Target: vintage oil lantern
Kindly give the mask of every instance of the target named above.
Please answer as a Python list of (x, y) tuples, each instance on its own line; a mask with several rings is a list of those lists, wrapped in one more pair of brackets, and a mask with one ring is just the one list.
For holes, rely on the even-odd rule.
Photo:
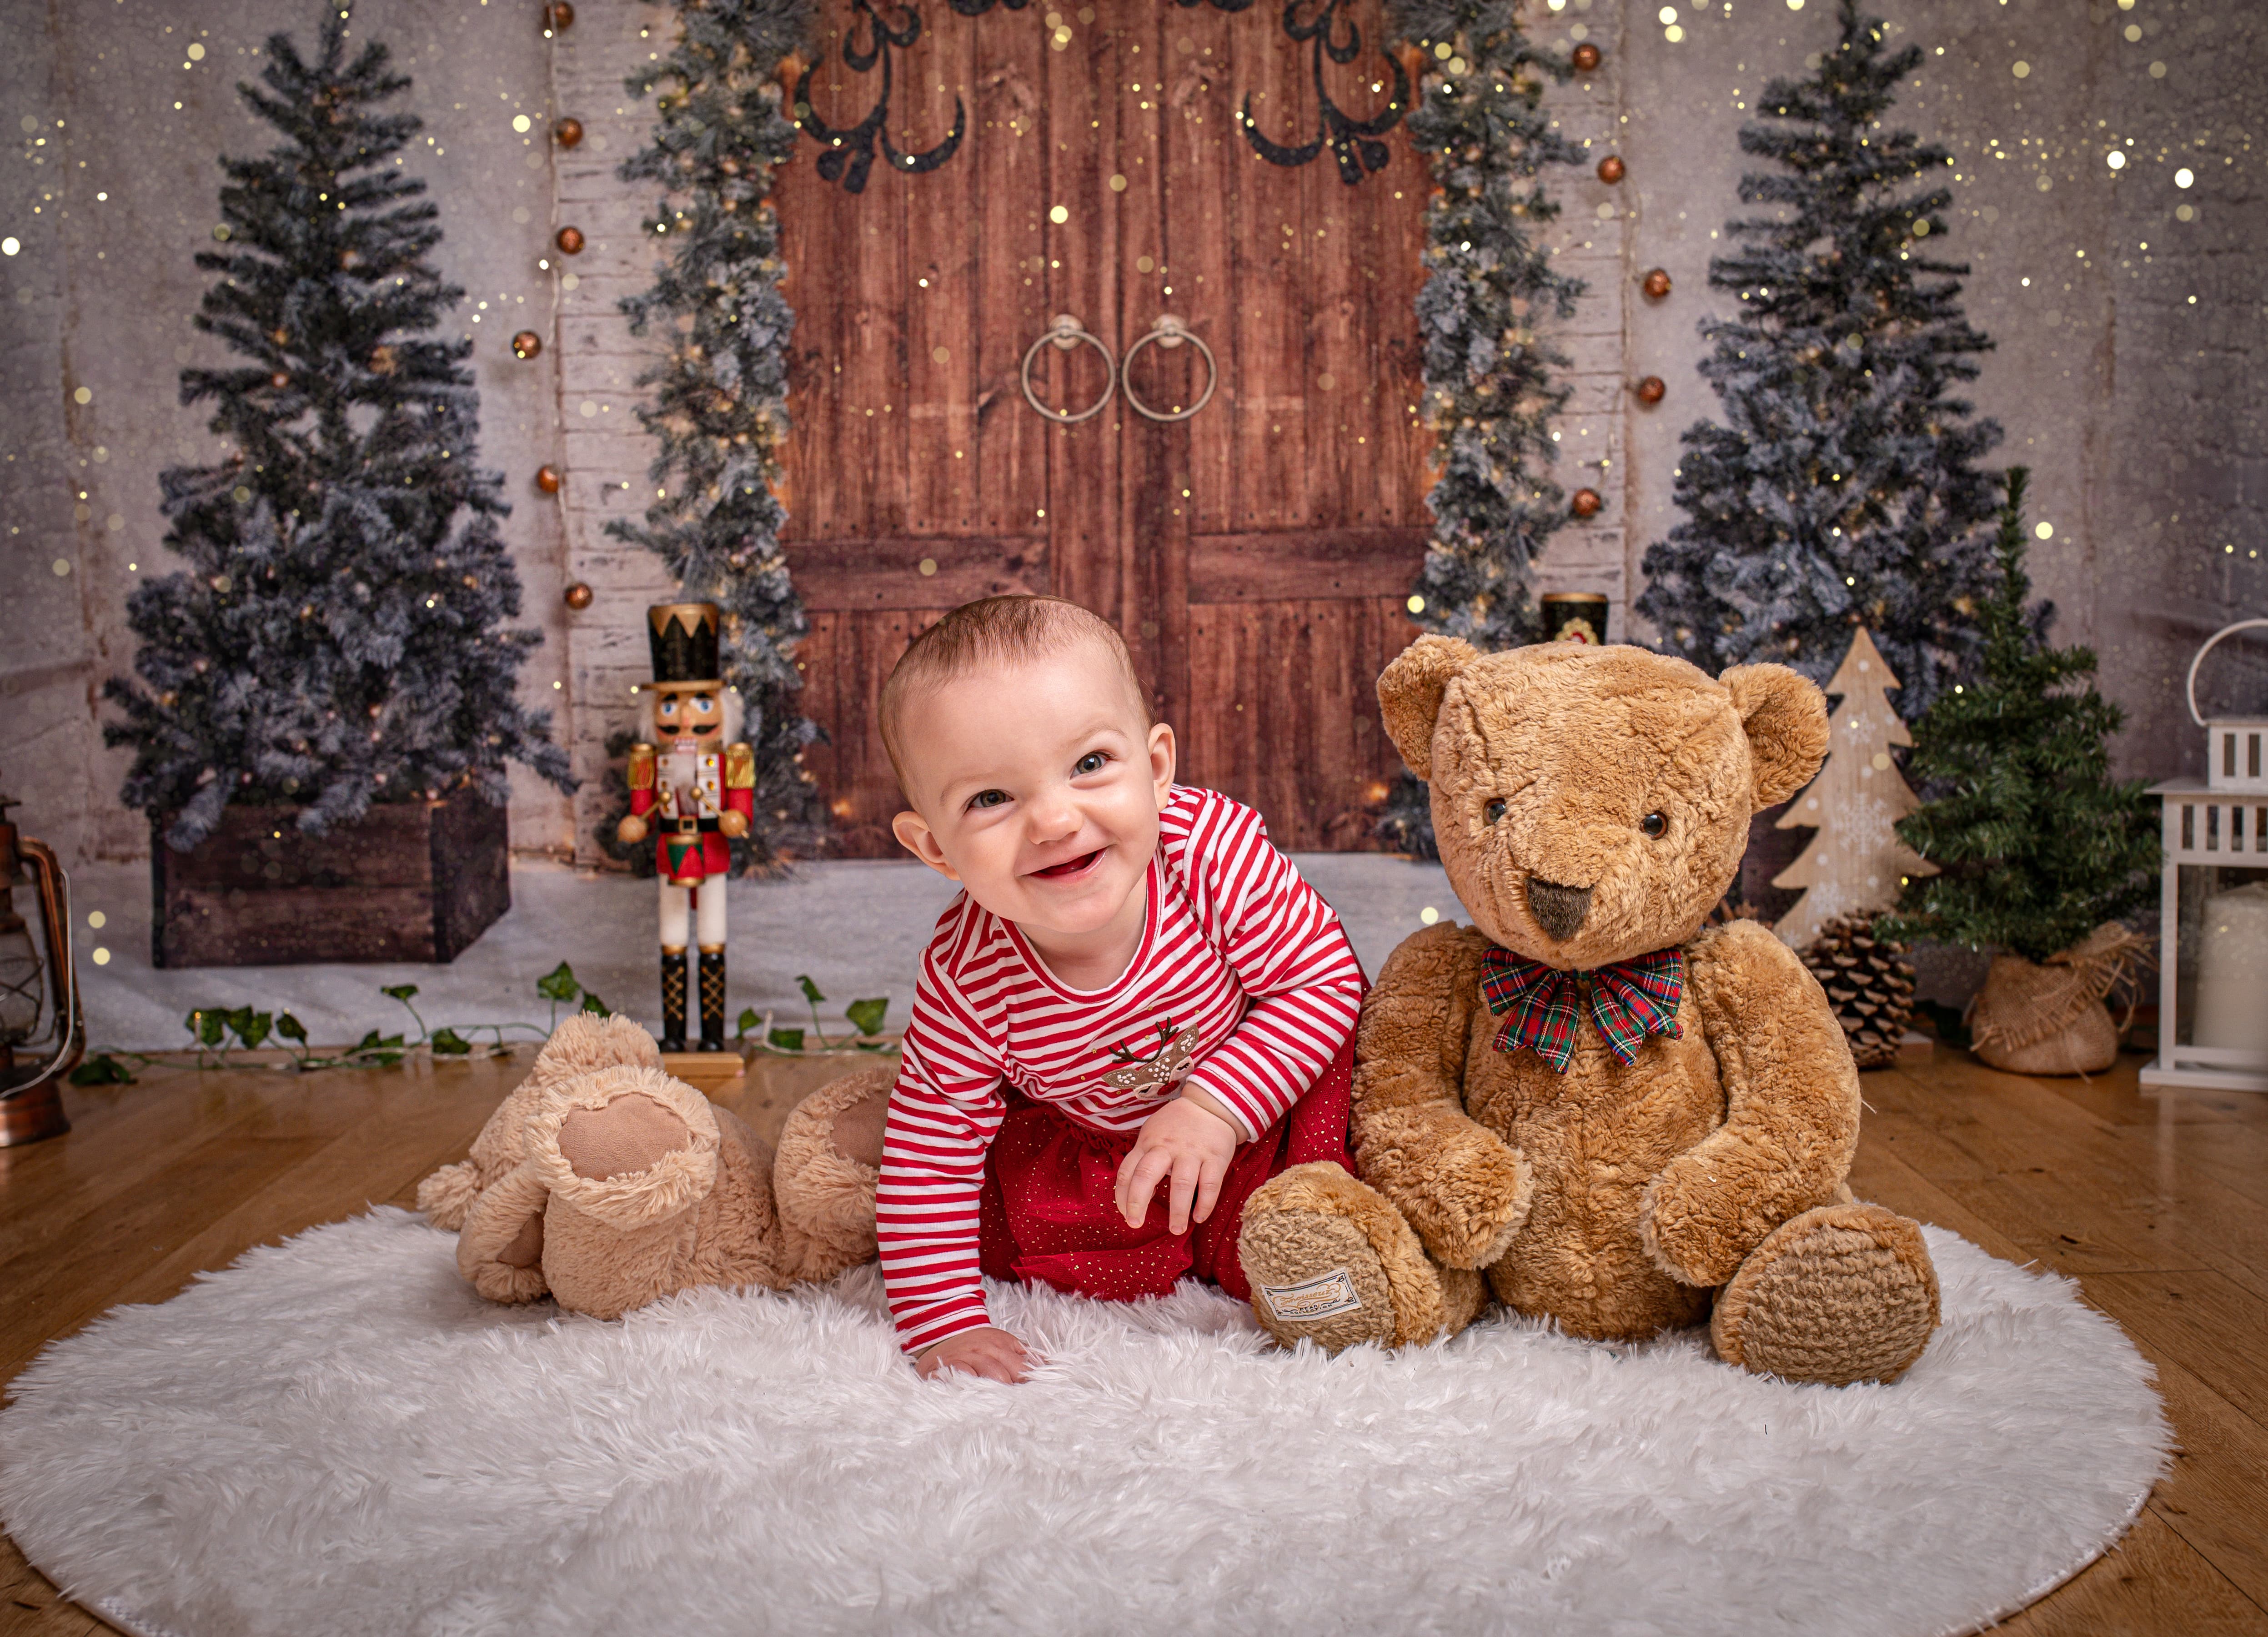
[[(84, 1049), (84, 1026), (70, 946), (67, 880), (53, 852), (41, 842), (21, 837), (6, 815), (15, 799), (0, 794), (0, 1147), (31, 1142), (69, 1130), (60, 1096), (61, 1080), (75, 1066)], [(36, 932), (17, 907), (17, 889), (29, 888), (40, 923)]]

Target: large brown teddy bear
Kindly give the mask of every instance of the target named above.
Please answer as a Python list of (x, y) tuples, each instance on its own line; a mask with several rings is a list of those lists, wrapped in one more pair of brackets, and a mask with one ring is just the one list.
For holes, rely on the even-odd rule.
[(436, 1226), (459, 1231), (459, 1268), (484, 1296), (512, 1303), (552, 1295), (563, 1308), (610, 1319), (674, 1292), (702, 1285), (780, 1287), (829, 1278), (876, 1255), (873, 1204), (890, 1073), (872, 1069), (830, 1083), (805, 1100), (787, 1118), (777, 1154), (734, 1115), (663, 1072), (654, 1039), (629, 1019), (577, 1015), (556, 1029), (524, 1082), (497, 1107), (463, 1161), (438, 1170), (419, 1186), (418, 1206)]
[(1436, 925), (1402, 943), (1366, 999), (1359, 1032), (1353, 1142), (1362, 1182), (1331, 1165), (1295, 1168), (1254, 1196), (1241, 1242), (1262, 1322), (1284, 1342), (1403, 1344), (1458, 1331), (1493, 1295), (1582, 1338), (1632, 1339), (1707, 1320), (1715, 1350), (1727, 1360), (1791, 1379), (1832, 1383), (1894, 1379), (1919, 1355), (1938, 1320), (1938, 1283), (1917, 1225), (1879, 1206), (1853, 1203), (1845, 1184), (1861, 1107), (1855, 1066), (1822, 991), (1790, 951), (1756, 922), (1704, 926), (1738, 870), (1754, 812), (1793, 794), (1820, 767), (1830, 736), (1821, 690), (1783, 666), (1741, 666), (1715, 682), (1690, 664), (1633, 647), (1550, 644), (1484, 656), (1462, 641), (1426, 636), (1395, 660), (1378, 683), (1387, 728), (1410, 770), (1428, 783), (1441, 861), (1474, 925)]

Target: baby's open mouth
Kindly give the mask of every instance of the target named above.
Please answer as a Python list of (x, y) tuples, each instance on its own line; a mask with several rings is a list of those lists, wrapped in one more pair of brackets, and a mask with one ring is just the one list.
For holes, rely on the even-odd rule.
[(1077, 876), (1087, 871), (1100, 860), (1102, 850), (1098, 849), (1031, 873), (1035, 876), (1049, 879), (1062, 879)]

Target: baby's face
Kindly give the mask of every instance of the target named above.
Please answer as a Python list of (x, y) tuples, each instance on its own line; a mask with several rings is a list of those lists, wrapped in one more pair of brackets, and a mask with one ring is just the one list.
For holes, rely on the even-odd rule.
[(963, 885), (980, 906), (1023, 927), (1071, 939), (1111, 926), (1142, 888), (1174, 772), (1174, 734), (1164, 723), (1145, 727), (1140, 703), (1113, 654), (1101, 643), (1085, 643), (1004, 668), (965, 675), (909, 700), (901, 721), (902, 760), (914, 811), (899, 816), (895, 832), (924, 860)]

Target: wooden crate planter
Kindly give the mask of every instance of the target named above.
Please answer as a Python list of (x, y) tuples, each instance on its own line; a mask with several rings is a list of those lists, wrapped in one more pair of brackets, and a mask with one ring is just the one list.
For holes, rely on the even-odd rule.
[(373, 805), (362, 820), (313, 838), (297, 830), (298, 808), (230, 807), (207, 842), (188, 853), (174, 852), (162, 839), (173, 815), (157, 815), (152, 832), (153, 964), (160, 968), (336, 962), (449, 962), (511, 907), (507, 811), (471, 793), (439, 801)]

